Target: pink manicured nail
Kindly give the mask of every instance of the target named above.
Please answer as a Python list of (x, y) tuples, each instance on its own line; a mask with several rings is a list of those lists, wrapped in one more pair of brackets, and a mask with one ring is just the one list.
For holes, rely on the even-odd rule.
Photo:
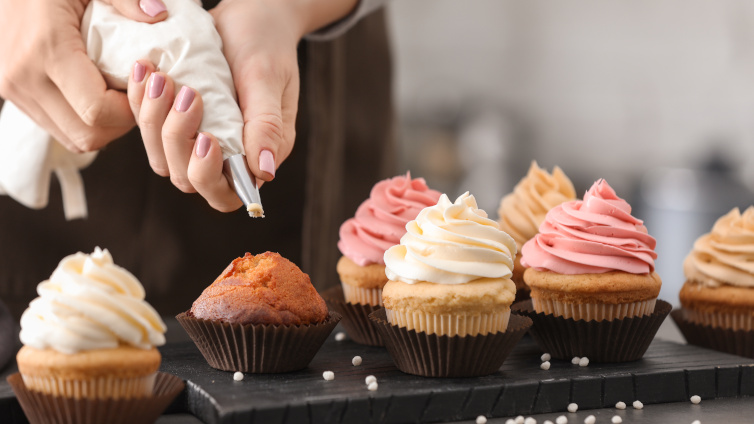
[(206, 157), (211, 146), (211, 139), (203, 133), (199, 133), (197, 137), (196, 146), (196, 155), (201, 158)]
[(137, 61), (134, 65), (133, 70), (133, 78), (135, 82), (140, 83), (143, 81), (146, 71), (146, 70), (145, 66), (138, 62)]
[(149, 91), (149, 97), (153, 99), (160, 97), (162, 93), (164, 88), (165, 80), (163, 76), (157, 73), (153, 73), (150, 79), (148, 93)]
[(261, 171), (271, 174), (274, 178), (275, 174), (275, 161), (272, 152), (268, 150), (261, 150), (259, 158), (259, 167)]
[(176, 100), (176, 111), (183, 112), (187, 111), (193, 101), (195, 95), (194, 91), (186, 86), (182, 87)]
[(167, 11), (165, 4), (160, 0), (140, 0), (139, 4), (142, 11), (151, 17), (155, 17), (161, 13)]

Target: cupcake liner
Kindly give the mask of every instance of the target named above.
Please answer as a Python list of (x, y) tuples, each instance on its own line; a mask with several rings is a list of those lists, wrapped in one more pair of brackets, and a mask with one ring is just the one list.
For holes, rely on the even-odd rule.
[(677, 326), (689, 344), (745, 357), (754, 358), (754, 330), (734, 330), (696, 323), (689, 320), (687, 316), (688, 310), (684, 309), (677, 309), (672, 311), (671, 316)]
[(692, 323), (710, 327), (727, 329), (735, 331), (739, 330), (748, 331), (754, 330), (754, 316), (749, 315), (726, 313), (714, 313), (700, 312), (689, 309), (682, 309), (684, 318)]
[(485, 335), (491, 333), (504, 332), (508, 325), (511, 310), (507, 308), (504, 312), (472, 315), (462, 314), (431, 314), (418, 311), (410, 311), (385, 309), (388, 322), (395, 325), (419, 332), (425, 332), (429, 334), (445, 335), (450, 336)]
[(531, 298), (534, 311), (576, 320), (595, 321), (610, 320), (649, 315), (655, 310), (656, 299), (651, 299), (645, 301), (621, 304), (577, 304), (560, 302), (548, 299), (543, 299)]
[(363, 288), (349, 285), (349, 284), (341, 282), (342, 291), (343, 295), (347, 302), (356, 304), (357, 303), (369, 305), (382, 306), (382, 288)]
[(428, 377), (471, 377), (487, 375), (497, 372), (515, 345), (523, 336), (532, 324), (530, 318), (512, 315), (507, 331), (483, 335), (459, 337), (441, 336), (419, 332), (394, 325), (387, 322), (385, 309), (379, 309), (369, 315), (369, 319), (374, 322), (384, 341), (387, 349), (397, 368), (404, 373)]
[(384, 346), (382, 339), (374, 324), (369, 320), (368, 315), (382, 307), (365, 304), (345, 302), (342, 287), (336, 286), (323, 292), (322, 296), (329, 307), (342, 315), (341, 323), (345, 330), (353, 341), (360, 344), (372, 346)]
[(131, 378), (113, 377), (107, 377), (84, 380), (65, 380), (52, 377), (22, 375), (26, 387), (30, 390), (71, 398), (131, 398), (148, 396), (152, 393), (157, 373), (153, 373), (145, 376)]
[(226, 371), (239, 371), (247, 373), (278, 373), (294, 371), (306, 368), (341, 318), (340, 314), (331, 311), (327, 320), (321, 323), (305, 325), (245, 325), (193, 318), (186, 312), (179, 314), (176, 318), (194, 342), (211, 367)]
[(19, 373), (11, 374), (7, 380), (14, 392), (27, 418), (31, 424), (43, 423), (54, 424), (95, 424), (106, 423), (111, 424), (152, 423), (156, 421), (162, 413), (185, 387), (184, 381), (174, 375), (159, 372), (156, 377), (153, 393), (149, 396), (134, 398), (80, 399), (51, 395), (28, 389)]
[(512, 308), (513, 313), (531, 318), (533, 323), (530, 333), (542, 351), (548, 352), (555, 358), (569, 360), (575, 356), (588, 357), (591, 362), (627, 362), (640, 359), (645, 353), (662, 323), (671, 310), (671, 305), (664, 301), (657, 300), (653, 314), (644, 316), (611, 320), (595, 321), (576, 320), (535, 312), (530, 301), (515, 303)]

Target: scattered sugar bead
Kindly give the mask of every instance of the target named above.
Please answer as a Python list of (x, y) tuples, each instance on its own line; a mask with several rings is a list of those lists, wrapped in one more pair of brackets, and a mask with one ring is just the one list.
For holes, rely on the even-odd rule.
[(335, 340), (338, 341), (342, 341), (346, 339), (346, 333), (342, 332), (338, 332), (335, 336)]
[(335, 377), (334, 372), (330, 371), (325, 371), (323, 374), (323, 378), (328, 381), (334, 380)]
[(626, 405), (625, 402), (620, 401), (616, 403), (615, 408), (620, 410), (624, 410), (626, 409)]
[(578, 411), (578, 405), (575, 403), (570, 403), (567, 408), (568, 411), (572, 413), (574, 413)]
[(578, 365), (580, 362), (581, 358), (576, 356), (572, 358), (571, 363), (574, 365)]
[(546, 420), (542, 423), (545, 424), (555, 424), (550, 420)]
[(700, 420), (696, 420), (691, 423), (693, 424), (701, 424), (701, 421)]
[(549, 353), (545, 353), (541, 355), (541, 361), (545, 362), (546, 361), (550, 361), (551, 359), (551, 355)]
[(639, 410), (643, 408), (643, 403), (641, 401), (637, 400), (633, 402), (633, 405), (634, 409), (638, 409)]
[(370, 375), (366, 377), (365, 382), (368, 385), (372, 383), (373, 382), (377, 382), (377, 380), (375, 376), (374, 375)]
[(352, 364), (355, 366), (357, 366), (361, 365), (362, 361), (362, 358), (359, 356), (354, 356), (352, 360)]
[(515, 418), (515, 423), (518, 424), (525, 424), (525, 419), (524, 417), (520, 415)]
[(541, 369), (544, 370), (549, 370), (551, 366), (551, 363), (548, 361), (544, 361), (540, 366)]
[(622, 419), (620, 416), (616, 415), (612, 417), (611, 422), (614, 424), (620, 424), (622, 423)]
[(485, 424), (487, 423), (487, 419), (485, 416), (481, 415), (476, 418), (476, 424)]
[(701, 401), (701, 397), (697, 395), (693, 395), (692, 397), (691, 395), (690, 401), (694, 404), (699, 404)]
[(562, 415), (556, 418), (556, 424), (567, 424), (568, 422), (568, 420), (566, 416)]
[(594, 415), (590, 415), (586, 417), (584, 421), (585, 424), (595, 424), (596, 420), (596, 418)]
[(376, 381), (368, 384), (368, 387), (367, 387), (369, 391), (376, 391), (378, 388), (378, 384)]
[(586, 357), (582, 357), (582, 359), (581, 357), (578, 363), (580, 365), (578, 366), (585, 367), (589, 365), (589, 359)]
[(245, 378), (244, 377), (243, 373), (237, 371), (237, 372), (234, 373), (233, 378), (236, 381), (241, 381)]
[(505, 423), (506, 424), (516, 424), (515, 420), (511, 419), (507, 419)]
[(537, 420), (532, 417), (527, 417), (524, 422), (524, 424), (537, 424)]

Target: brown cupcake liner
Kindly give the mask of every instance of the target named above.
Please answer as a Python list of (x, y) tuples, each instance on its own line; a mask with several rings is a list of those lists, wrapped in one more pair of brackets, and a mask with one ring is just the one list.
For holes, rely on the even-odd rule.
[(78, 399), (47, 394), (41, 392), (30, 390), (26, 387), (20, 373), (10, 375), (7, 380), (15, 394), (27, 418), (31, 424), (43, 423), (56, 424), (95, 424), (106, 423), (111, 424), (152, 423), (156, 421), (163, 412), (184, 388), (185, 384), (183, 380), (174, 375), (158, 372), (152, 396), (135, 398), (113, 399)]
[(346, 302), (343, 293), (342, 286), (337, 286), (329, 289), (322, 293), (322, 296), (329, 307), (342, 315), (341, 323), (350, 338), (357, 343), (372, 346), (384, 346), (384, 343), (374, 324), (368, 318), (369, 314), (383, 307), (364, 304)]
[(532, 318), (533, 324), (529, 331), (533, 339), (544, 352), (550, 353), (552, 357), (564, 360), (571, 360), (574, 356), (588, 357), (591, 362), (627, 362), (641, 359), (651, 343), (660, 326), (672, 308), (670, 304), (658, 299), (653, 313), (645, 316), (601, 321), (589, 321), (568, 319), (534, 311), (531, 300), (516, 303), (512, 307), (513, 313)]
[(306, 368), (341, 318), (340, 314), (330, 311), (328, 319), (321, 323), (305, 325), (251, 325), (231, 324), (224, 322), (200, 319), (190, 316), (185, 312), (175, 316), (198, 348), (211, 367), (226, 371), (239, 371), (247, 373), (279, 373), (295, 371)]
[(754, 358), (754, 330), (734, 330), (709, 326), (692, 322), (686, 319), (683, 308), (671, 311), (671, 316), (677, 326), (689, 344), (749, 358)]
[(532, 324), (531, 320), (523, 316), (511, 315), (508, 328), (506, 332), (475, 336), (439, 336), (411, 330), (387, 323), (385, 309), (379, 309), (369, 315), (369, 319), (373, 322), (382, 336), (386, 347), (397, 368), (404, 373), (428, 377), (473, 377), (487, 375), (497, 372), (515, 345), (523, 336)]

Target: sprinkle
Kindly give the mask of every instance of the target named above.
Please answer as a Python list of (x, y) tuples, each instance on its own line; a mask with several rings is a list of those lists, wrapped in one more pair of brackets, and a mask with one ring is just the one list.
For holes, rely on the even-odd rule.
[(590, 415), (586, 417), (584, 421), (585, 424), (595, 424), (596, 420), (596, 418), (594, 415)]
[(524, 417), (520, 415), (515, 418), (515, 423), (518, 424), (525, 424), (525, 419)]
[(233, 378), (236, 381), (241, 381), (245, 378), (244, 377), (243, 373), (237, 371), (237, 372), (234, 373)]
[(582, 357), (579, 361), (579, 366), (584, 367), (588, 366), (589, 364), (589, 359), (586, 357)]
[(357, 366), (361, 365), (362, 361), (362, 358), (359, 356), (355, 356), (354, 358), (353, 356), (352, 362), (353, 366)]
[(376, 391), (378, 388), (378, 384), (376, 381), (368, 384), (368, 387), (367, 387), (369, 391)]
[(335, 340), (338, 341), (342, 341), (346, 339), (346, 333), (344, 332), (338, 332), (335, 336)]
[(566, 416), (562, 415), (556, 418), (556, 424), (567, 424), (568, 422), (568, 420)]
[(612, 417), (611, 422), (614, 424), (618, 424), (622, 423), (622, 418), (620, 416), (616, 415)]
[(476, 418), (476, 424), (486, 424), (487, 422), (487, 418), (483, 415), (481, 415)]
[(582, 358), (575, 356), (577, 357), (572, 358), (571, 363), (574, 365), (578, 365), (580, 363), (580, 359)]
[(699, 404), (701, 401), (701, 397), (697, 395), (693, 395), (692, 397), (691, 395), (690, 401), (694, 404)]
[(616, 403), (615, 408), (620, 410), (624, 410), (626, 409), (626, 405), (625, 402), (620, 401)]
[(637, 400), (633, 402), (633, 408), (639, 410), (643, 408), (643, 403), (641, 401)]
[(548, 361), (544, 361), (540, 366), (541, 369), (544, 370), (549, 370), (551, 366), (551, 363)]
[(334, 380), (335, 377), (334, 372), (330, 371), (325, 371), (323, 374), (323, 378), (328, 381)]
[(377, 380), (375, 376), (374, 375), (370, 375), (366, 377), (365, 382), (368, 385), (372, 383), (373, 382), (377, 382)]
[(567, 408), (568, 411), (572, 413), (574, 413), (578, 411), (578, 405), (575, 403), (570, 403)]
[(524, 422), (524, 424), (537, 424), (537, 420), (532, 417), (527, 417)]

